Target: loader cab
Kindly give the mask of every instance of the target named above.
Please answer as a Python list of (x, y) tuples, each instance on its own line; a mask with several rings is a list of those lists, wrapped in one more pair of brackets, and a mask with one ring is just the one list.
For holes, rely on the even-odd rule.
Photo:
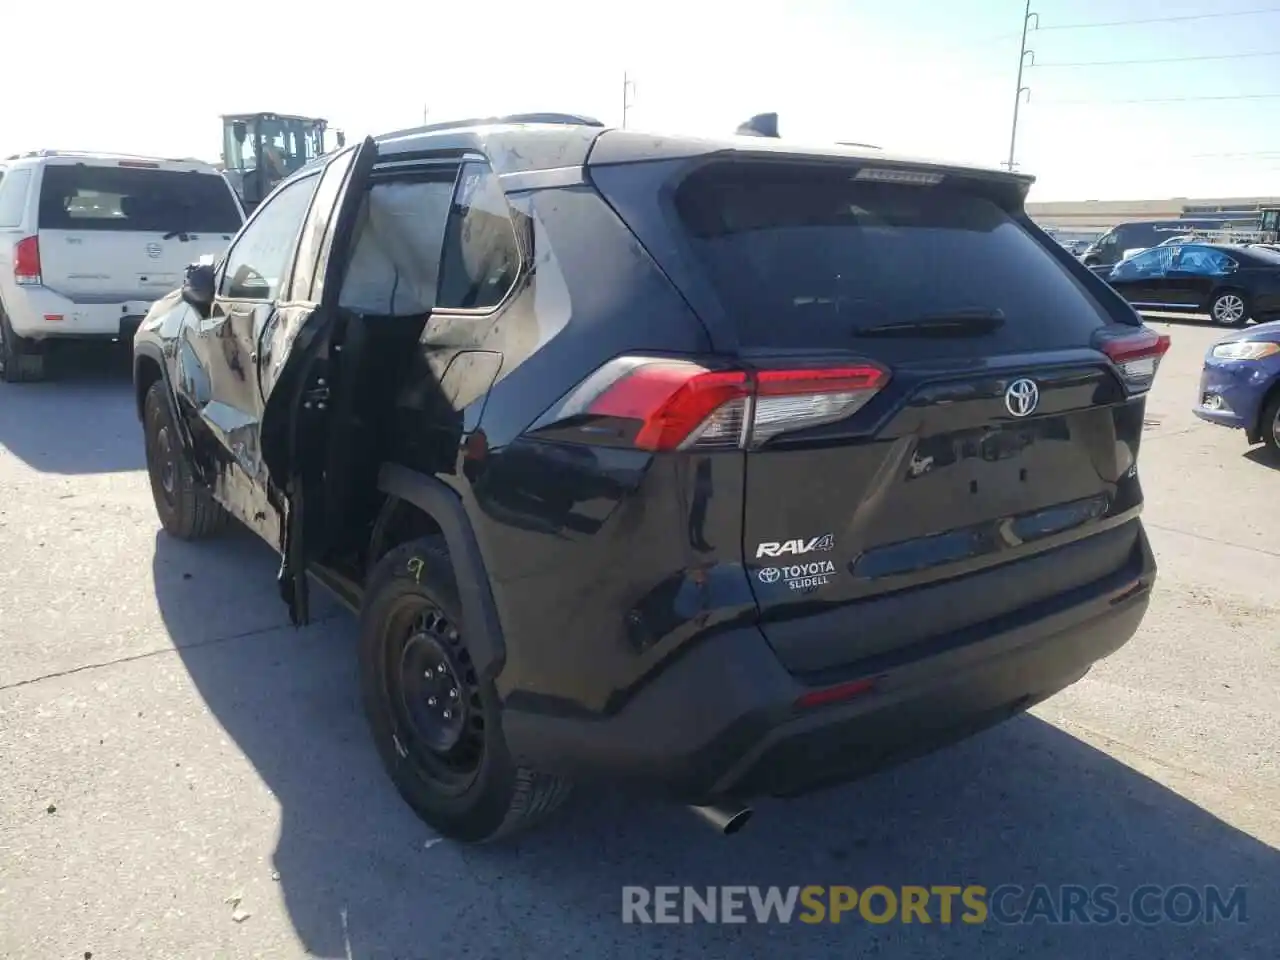
[(1259, 231), (1261, 235), (1259, 241), (1263, 243), (1275, 243), (1280, 242), (1280, 207), (1275, 208), (1262, 208), (1259, 212)]
[[(224, 115), (223, 120), (223, 161), (226, 174), (239, 194), (247, 211), (251, 211), (282, 181), (325, 152), (325, 134), (328, 122), (324, 119), (266, 113)], [(344, 138), (339, 132), (338, 140), (341, 147)]]

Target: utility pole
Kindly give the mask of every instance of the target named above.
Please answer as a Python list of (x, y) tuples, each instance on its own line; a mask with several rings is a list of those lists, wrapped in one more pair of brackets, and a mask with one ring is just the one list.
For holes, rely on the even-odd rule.
[(636, 84), (634, 80), (630, 79), (628, 74), (624, 71), (623, 90), (622, 115), (622, 128), (626, 129), (628, 113), (631, 106), (631, 98), (636, 89)]
[(1034, 51), (1027, 49), (1027, 35), (1029, 24), (1034, 16), (1037, 30), (1039, 26), (1038, 13), (1031, 11), (1031, 0), (1027, 0), (1022, 27), (1018, 70), (1007, 167), (1011, 173), (1015, 166), (1015, 150), (1019, 110), (1024, 92), (1030, 99), (1030, 88), (1023, 85), (1023, 72), (1027, 62), (1027, 56), (1031, 55), (1031, 66), (1035, 65)]

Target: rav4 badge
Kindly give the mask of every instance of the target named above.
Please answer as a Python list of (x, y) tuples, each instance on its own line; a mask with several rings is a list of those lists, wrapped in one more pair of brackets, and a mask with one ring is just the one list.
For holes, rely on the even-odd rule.
[(762, 542), (758, 545), (755, 558), (788, 556), (789, 555), (797, 556), (815, 552), (827, 552), (834, 549), (834, 535), (829, 533), (809, 540), (799, 539), (792, 539), (780, 542)]

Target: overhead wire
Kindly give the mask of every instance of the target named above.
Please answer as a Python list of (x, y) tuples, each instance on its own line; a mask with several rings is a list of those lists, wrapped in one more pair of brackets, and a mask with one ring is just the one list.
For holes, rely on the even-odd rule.
[(1075, 30), (1146, 24), (1243, 17), (1276, 13), (1280, 13), (1280, 6), (1239, 11), (1221, 11), (1209, 13), (1190, 14), (1108, 21), (1087, 22), (1081, 23), (1040, 26), (1038, 20), (1034, 31), (1041, 32), (1059, 30)]
[(1275, 57), (1280, 56), (1280, 50), (1273, 50), (1185, 56), (1088, 61), (1067, 62), (1031, 63), (1027, 65), (1029, 69), (1065, 68), (1083, 68), (1126, 65), (1163, 64)]

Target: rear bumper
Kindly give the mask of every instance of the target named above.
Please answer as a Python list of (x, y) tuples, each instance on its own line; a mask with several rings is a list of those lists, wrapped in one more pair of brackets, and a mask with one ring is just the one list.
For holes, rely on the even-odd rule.
[(130, 339), (152, 304), (148, 300), (123, 300), (106, 303), (77, 303), (46, 287), (40, 286), (15, 286), (12, 293), (6, 296), (6, 310), (15, 333), (24, 338), (35, 340), (58, 339)]
[(1145, 615), (1156, 573), (1154, 558), (1143, 534), (1134, 563), (1107, 580), (1047, 607), (1044, 615), (1016, 627), (929, 645), (929, 649), (873, 674), (874, 688), (842, 702), (819, 708), (797, 708), (796, 699), (814, 689), (785, 671), (757, 628), (744, 626), (708, 637), (647, 684), (619, 711), (605, 718), (551, 716), (509, 701), (502, 724), (512, 756), (540, 769), (572, 777), (628, 780), (684, 802), (702, 802), (724, 796), (792, 795), (855, 778), (953, 742), (1003, 720), (1077, 681), (1095, 663), (1130, 640)]

